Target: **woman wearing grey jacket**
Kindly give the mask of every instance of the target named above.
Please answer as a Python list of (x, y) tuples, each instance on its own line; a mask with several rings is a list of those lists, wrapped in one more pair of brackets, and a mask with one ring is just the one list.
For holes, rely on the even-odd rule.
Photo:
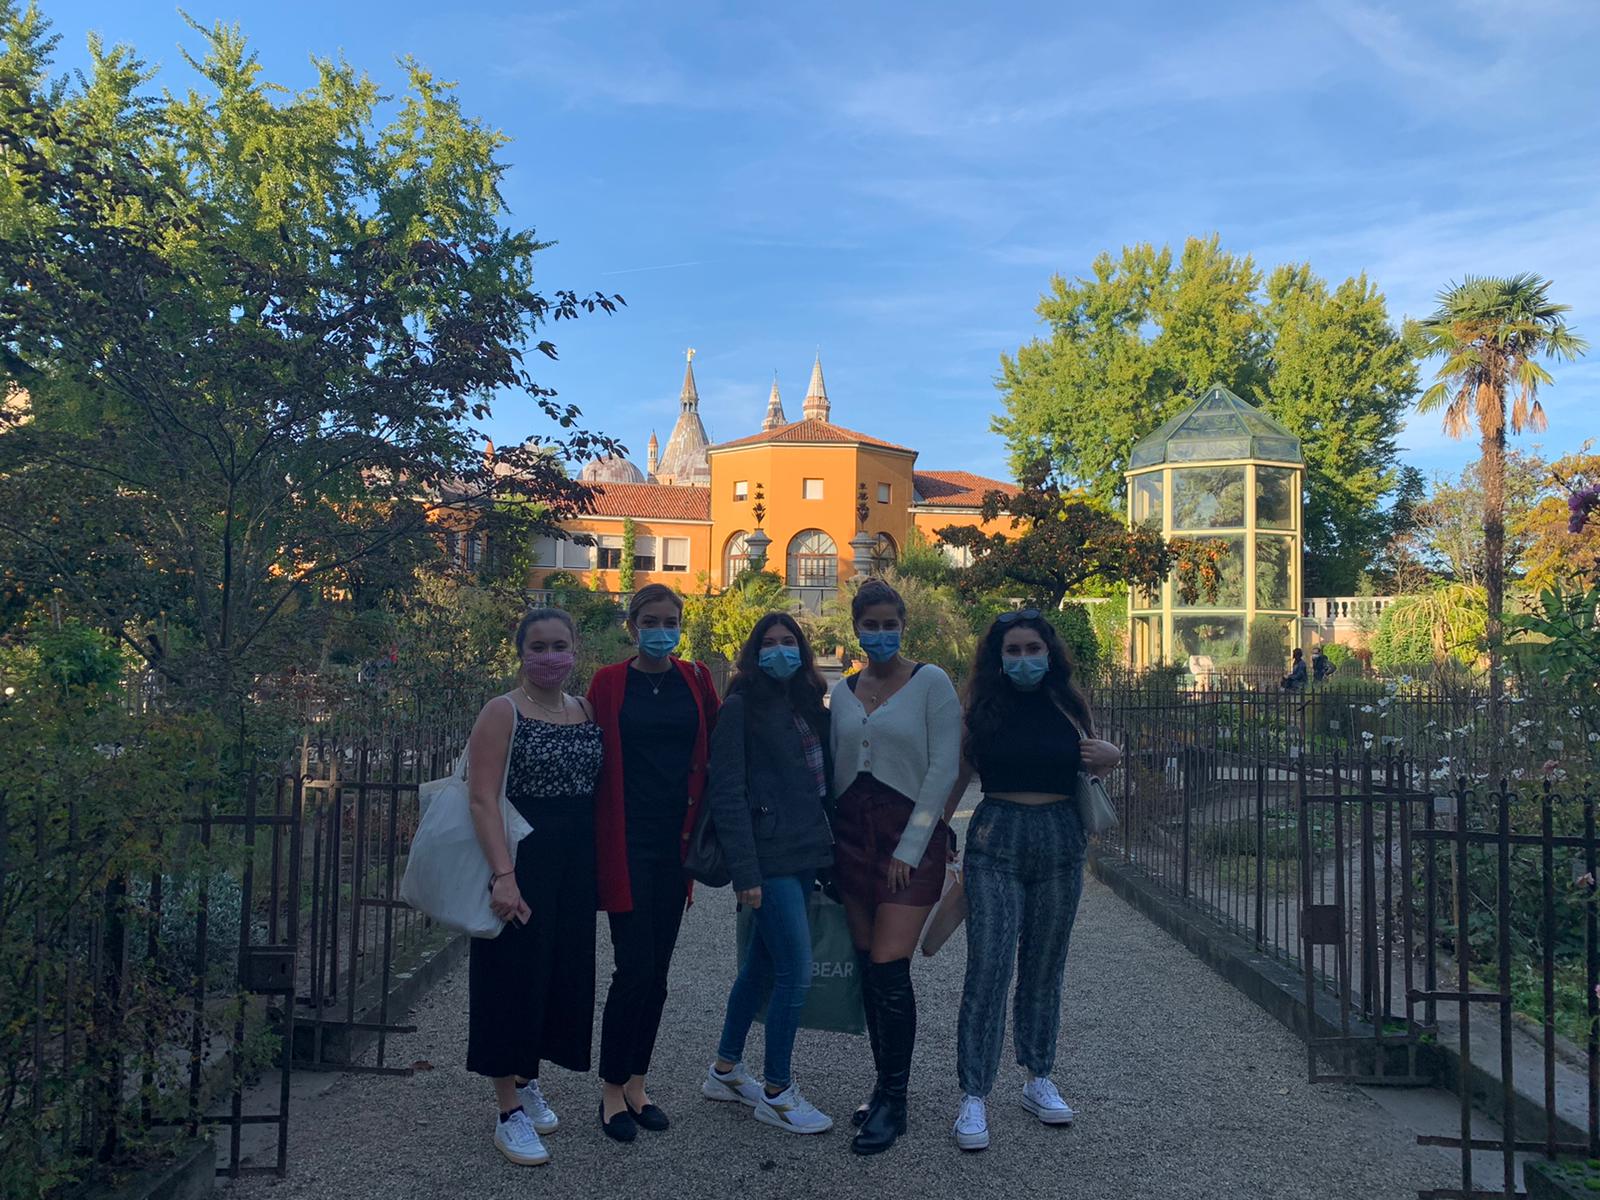
[[(761, 619), (744, 645), (711, 742), (708, 802), (739, 902), (755, 911), (755, 930), (748, 953), (731, 990), (716, 1059), (709, 1068), (701, 1090), (709, 1099), (740, 1102), (752, 1107), (756, 1120), (796, 1134), (822, 1133), (833, 1123), (801, 1095), (790, 1074), (792, 1048), (813, 971), (807, 901), (819, 870), (832, 865), (829, 734), (824, 685), (803, 632), (788, 613), (771, 613)], [(769, 991), (763, 1087), (740, 1062), (750, 1026)]]

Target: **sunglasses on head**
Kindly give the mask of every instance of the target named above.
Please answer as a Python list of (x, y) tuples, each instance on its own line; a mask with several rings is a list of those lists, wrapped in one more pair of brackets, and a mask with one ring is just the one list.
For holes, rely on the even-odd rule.
[(998, 624), (1007, 625), (1019, 620), (1036, 620), (1041, 618), (1041, 611), (1035, 608), (1025, 608), (1018, 610), (1013, 610), (1000, 614), (997, 618)]

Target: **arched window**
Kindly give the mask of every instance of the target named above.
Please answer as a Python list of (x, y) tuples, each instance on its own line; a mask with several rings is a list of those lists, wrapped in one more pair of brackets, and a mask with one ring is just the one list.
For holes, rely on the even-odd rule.
[(886, 533), (879, 533), (876, 537), (872, 552), (872, 574), (881, 575), (896, 564), (898, 555), (898, 548), (892, 536)]
[(749, 567), (748, 533), (740, 530), (728, 539), (725, 549), (725, 560), (724, 582), (729, 584)]
[(827, 533), (816, 529), (800, 532), (788, 543), (787, 582), (790, 587), (837, 588), (838, 554), (835, 542)]

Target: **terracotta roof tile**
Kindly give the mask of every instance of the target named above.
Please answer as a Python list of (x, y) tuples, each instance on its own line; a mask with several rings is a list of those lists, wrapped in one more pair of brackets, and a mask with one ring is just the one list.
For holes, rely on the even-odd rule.
[(996, 489), (1013, 496), (1019, 490), (1013, 484), (963, 471), (920, 471), (914, 473), (913, 479), (916, 492), (922, 503), (944, 507), (960, 507), (981, 508), (985, 493)]
[(908, 448), (816, 419), (803, 419), (780, 427), (716, 445), (711, 449), (716, 450), (766, 443), (832, 443), (865, 445), (912, 453)]
[(593, 502), (592, 515), (646, 519), (709, 521), (711, 506), (710, 489), (703, 487), (677, 486), (658, 484), (628, 484), (607, 483), (592, 486)]

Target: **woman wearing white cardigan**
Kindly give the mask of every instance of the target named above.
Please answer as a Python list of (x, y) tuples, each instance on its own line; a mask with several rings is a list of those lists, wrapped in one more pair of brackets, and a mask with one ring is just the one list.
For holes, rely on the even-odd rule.
[(906, 608), (897, 591), (876, 578), (863, 584), (851, 604), (856, 635), (870, 661), (861, 672), (837, 682), (831, 693), (831, 736), (838, 803), (835, 873), (861, 968), (866, 1021), (878, 1076), (872, 1097), (852, 1118), (859, 1128), (850, 1145), (859, 1154), (874, 1154), (890, 1148), (906, 1128), (906, 1095), (916, 1030), (916, 1010), (909, 961), (929, 912), (940, 896), (952, 840), (941, 816), (959, 771), (962, 709), (952, 682), (938, 666), (909, 661), (899, 653)]

